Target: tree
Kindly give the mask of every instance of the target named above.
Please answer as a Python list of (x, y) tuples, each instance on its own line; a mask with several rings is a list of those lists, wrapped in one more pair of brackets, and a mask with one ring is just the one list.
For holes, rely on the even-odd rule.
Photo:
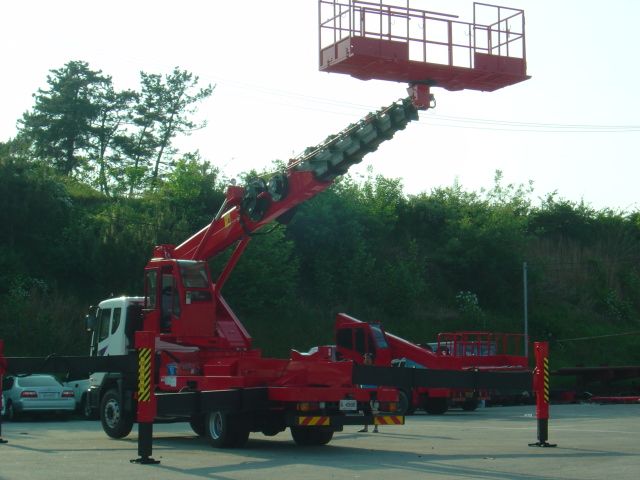
[(88, 159), (97, 171), (94, 175), (94, 181), (98, 186), (101, 192), (108, 196), (112, 196), (112, 188), (117, 193), (123, 191), (122, 178), (124, 174), (122, 151), (126, 146), (126, 137), (124, 128), (131, 117), (131, 105), (137, 97), (136, 93), (129, 90), (118, 92), (114, 90), (112, 84), (108, 82), (99, 89), (94, 100), (97, 108), (97, 115), (91, 126), (91, 138), (87, 148), (88, 152)]
[(89, 68), (87, 62), (71, 61), (59, 69), (52, 70), (47, 78), (48, 88), (39, 90), (34, 96), (35, 104), (32, 110), (25, 113), (19, 124), (19, 141), (29, 145), (33, 157), (40, 162), (52, 165), (63, 176), (73, 176), (96, 186), (107, 196), (120, 196), (128, 191), (129, 196), (143, 192), (149, 187), (156, 189), (163, 174), (171, 170), (176, 150), (172, 144), (178, 134), (188, 135), (194, 130), (204, 126), (205, 122), (197, 123), (190, 118), (197, 111), (197, 104), (212, 94), (213, 86), (198, 88), (199, 77), (177, 67), (168, 75), (140, 73), (141, 91), (115, 91), (111, 77)]
[(34, 94), (35, 104), (33, 111), (25, 113), (19, 124), (19, 133), (31, 142), (34, 156), (44, 162), (51, 162), (60, 173), (69, 176), (78, 173), (82, 167), (86, 166), (86, 151), (90, 146), (93, 133), (92, 126), (100, 114), (99, 102), (95, 101), (100, 91), (111, 85), (111, 77), (103, 76), (101, 71), (91, 70), (86, 62), (72, 61), (59, 69), (51, 70), (51, 75), (47, 76), (48, 89), (40, 89)]
[(188, 135), (195, 129), (205, 127), (206, 121), (198, 124), (191, 120), (190, 116), (196, 112), (198, 103), (211, 95), (214, 87), (210, 85), (195, 91), (200, 79), (189, 72), (176, 67), (171, 74), (164, 76), (141, 72), (141, 92), (136, 103), (133, 121), (138, 130), (129, 138), (129, 149), (131, 161), (127, 171), (129, 186), (129, 196), (133, 195), (140, 184), (146, 182), (153, 188), (158, 187), (158, 181), (162, 174), (162, 168), (168, 166), (176, 152), (171, 143), (178, 133)]

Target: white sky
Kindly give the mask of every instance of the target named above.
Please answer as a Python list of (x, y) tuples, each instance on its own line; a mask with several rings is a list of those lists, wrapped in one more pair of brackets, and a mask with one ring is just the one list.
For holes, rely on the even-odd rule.
[[(72, 60), (86, 60), (91, 68), (112, 75), (116, 88), (137, 88), (139, 71), (164, 74), (179, 66), (218, 86), (212, 97), (200, 106), (199, 117), (207, 119), (208, 127), (181, 144), (200, 153), (230, 177), (251, 168), (262, 169), (276, 159), (287, 159), (367, 114), (405, 96), (405, 84), (362, 80), (318, 71), (317, 0), (198, 0), (112, 0), (108, 2), (81, 0), (23, 0), (0, 2), (0, 58), (3, 70), (0, 80), (0, 141), (15, 135), (16, 120), (33, 105), (32, 94), (45, 85), (48, 72)], [(561, 197), (590, 204), (595, 208), (640, 210), (637, 182), (640, 177), (638, 146), (640, 138), (640, 109), (637, 22), (640, 17), (640, 2), (632, 0), (497, 0), (498, 4), (526, 10), (528, 81), (493, 93), (433, 91), (439, 104), (364, 160), (361, 170), (370, 164), (376, 173), (402, 178), (407, 193), (416, 193), (459, 181), (468, 191), (491, 187), (495, 170), (503, 170), (506, 182), (521, 183), (534, 182), (536, 199), (556, 190)], [(472, 21), (472, 0), (420, 0), (419, 7), (459, 15), (461, 20)], [(607, 126), (628, 126), (603, 132)], [(594, 126), (568, 129), (567, 125)]]

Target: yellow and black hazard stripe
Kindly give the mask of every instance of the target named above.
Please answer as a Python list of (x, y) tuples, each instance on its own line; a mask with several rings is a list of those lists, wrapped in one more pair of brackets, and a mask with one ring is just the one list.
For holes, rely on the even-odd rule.
[(404, 416), (392, 415), (387, 415), (383, 416), (374, 416), (374, 425), (404, 425)]
[(151, 348), (140, 348), (138, 351), (138, 401), (143, 402), (148, 402), (151, 398)]
[(549, 361), (547, 356), (543, 360), (543, 377), (544, 397), (544, 401), (549, 404), (549, 394), (550, 390), (549, 385)]
[(298, 425), (303, 426), (328, 426), (331, 424), (330, 417), (326, 416), (302, 416), (298, 418)]

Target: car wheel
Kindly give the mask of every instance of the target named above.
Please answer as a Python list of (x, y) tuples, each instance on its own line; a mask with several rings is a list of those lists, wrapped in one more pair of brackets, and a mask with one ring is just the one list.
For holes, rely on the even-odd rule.
[(15, 421), (17, 418), (17, 414), (15, 410), (11, 401), (7, 401), (7, 404), (5, 410), (5, 418), (9, 421)]
[(126, 437), (131, 432), (133, 425), (133, 418), (131, 414), (125, 411), (124, 406), (122, 405), (120, 396), (116, 390), (112, 389), (105, 393), (100, 404), (100, 417), (103, 429), (108, 436), (117, 439)]
[(249, 436), (249, 429), (239, 416), (220, 411), (215, 411), (206, 415), (204, 424), (205, 428), (205, 435), (210, 444), (217, 448), (239, 448), (245, 445)]
[(84, 394), (81, 401), (81, 412), (83, 417), (87, 420), (96, 420), (98, 417), (97, 413), (90, 405), (86, 394)]

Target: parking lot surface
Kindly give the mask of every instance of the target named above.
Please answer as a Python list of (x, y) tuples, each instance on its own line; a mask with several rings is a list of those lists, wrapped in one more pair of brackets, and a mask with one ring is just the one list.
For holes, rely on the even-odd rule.
[(158, 465), (132, 465), (129, 460), (137, 457), (137, 434), (135, 429), (127, 439), (110, 440), (102, 431), (99, 423), (80, 420), (26, 420), (2, 424), (3, 438), (10, 442), (0, 445), (0, 480), (43, 479), (172, 479), (394, 479), (518, 479), (522, 480), (581, 479), (637, 479), (640, 471), (640, 405), (601, 405), (585, 404), (552, 406), (548, 440), (559, 445), (555, 448), (535, 448), (527, 445), (536, 441), (536, 420), (532, 406), (483, 408), (475, 412), (451, 411), (442, 416), (417, 415), (407, 418), (406, 426), (382, 427), (380, 433), (357, 433), (358, 427), (346, 427), (327, 446), (303, 448), (295, 445), (287, 431), (274, 437), (252, 434), (246, 448), (239, 450), (216, 450), (194, 435), (187, 424), (167, 424), (154, 426), (153, 457), (162, 462)]

